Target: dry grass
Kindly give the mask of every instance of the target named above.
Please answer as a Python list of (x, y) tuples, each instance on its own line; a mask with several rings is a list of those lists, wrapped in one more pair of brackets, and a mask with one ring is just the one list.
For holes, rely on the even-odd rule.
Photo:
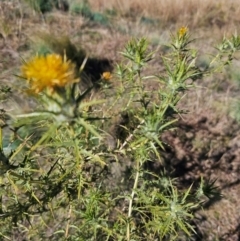
[(221, 0), (217, 1), (205, 0), (197, 1), (199, 0), (184, 0), (180, 1), (170, 0), (167, 1), (163, 0), (149, 0), (145, 1), (139, 0), (97, 0), (89, 0), (90, 5), (94, 10), (101, 11), (105, 9), (114, 9), (118, 12), (129, 15), (130, 14), (135, 17), (147, 16), (153, 18), (158, 18), (165, 23), (179, 23), (188, 25), (194, 27), (207, 26), (212, 25), (216, 25), (221, 28), (225, 25), (229, 25), (230, 22), (235, 23), (239, 21), (240, 7), (238, 0), (231, 0), (227, 1)]

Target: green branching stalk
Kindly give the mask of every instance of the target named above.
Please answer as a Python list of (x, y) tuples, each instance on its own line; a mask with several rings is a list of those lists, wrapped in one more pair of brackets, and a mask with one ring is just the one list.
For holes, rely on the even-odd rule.
[[(100, 93), (95, 96), (94, 85), (82, 91), (78, 86), (78, 78), (75, 79), (74, 65), (71, 61), (56, 54), (35, 57), (30, 64), (26, 61), (24, 64), (25, 74), (39, 108), (31, 113), (20, 114), (4, 124), (12, 131), (13, 136), (3, 139), (5, 129), (0, 128), (1, 205), (0, 226), (0, 236), (7, 239), (10, 231), (4, 228), (12, 225), (12, 220), (21, 235), (20, 225), (25, 229), (26, 239), (49, 239), (44, 229), (40, 228), (38, 217), (53, 230), (51, 238), (57, 240), (82, 240), (114, 241), (125, 240), (170, 240), (180, 235), (191, 236), (195, 231), (191, 223), (195, 210), (200, 207), (202, 195), (210, 198), (218, 196), (218, 191), (215, 186), (215, 181), (202, 180), (199, 188), (195, 191), (192, 185), (184, 190), (179, 190), (172, 179), (165, 173), (155, 170), (155, 164), (165, 170), (166, 164), (161, 159), (161, 151), (165, 149), (161, 139), (163, 132), (175, 129), (181, 111), (177, 105), (188, 90), (194, 87), (194, 81), (202, 78), (231, 63), (235, 52), (240, 49), (240, 37), (235, 35), (227, 41), (226, 37), (218, 48), (218, 53), (206, 70), (200, 70), (195, 64), (197, 52), (189, 47), (192, 41), (187, 28), (183, 27), (175, 34), (171, 36), (170, 51), (160, 58), (164, 67), (163, 71), (149, 75), (144, 74), (154, 56), (148, 48), (147, 39), (132, 39), (122, 53), (124, 60), (116, 68), (113, 85), (110, 79), (104, 82), (103, 78), (97, 81)], [(111, 136), (114, 142), (112, 148), (104, 136)], [(159, 84), (155, 90), (147, 89), (152, 82)], [(84, 60), (79, 72), (85, 71), (87, 56)], [(49, 71), (35, 71), (41, 67)], [(190, 79), (193, 84), (186, 84)]]

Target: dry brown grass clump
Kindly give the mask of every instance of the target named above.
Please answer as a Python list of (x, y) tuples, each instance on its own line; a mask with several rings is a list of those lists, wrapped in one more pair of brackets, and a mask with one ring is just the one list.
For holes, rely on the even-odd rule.
[(146, 1), (138, 0), (117, 0), (119, 1), (111, 0), (89, 0), (91, 7), (95, 10), (100, 11), (106, 9), (116, 9), (117, 12), (120, 12), (125, 15), (131, 15), (136, 17), (143, 16), (147, 16), (153, 18), (158, 18), (164, 22), (169, 24), (170, 22), (175, 23), (183, 22), (190, 26), (203, 26), (216, 25), (221, 28), (222, 27), (230, 22), (239, 22), (238, 17), (240, 13), (240, 6), (238, 0), (231, 0), (227, 1), (221, 0), (217, 1), (205, 0), (200, 1), (194, 0), (184, 0), (180, 1), (168, 0), (169, 1), (161, 0), (150, 0)]

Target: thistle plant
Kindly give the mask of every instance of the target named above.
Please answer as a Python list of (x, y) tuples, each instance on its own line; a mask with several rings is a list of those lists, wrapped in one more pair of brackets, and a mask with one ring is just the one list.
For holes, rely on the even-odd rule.
[[(184, 27), (171, 36), (170, 52), (160, 58), (165, 70), (149, 75), (145, 74), (152, 59), (158, 57), (156, 51), (149, 51), (147, 39), (132, 39), (121, 53), (125, 59), (116, 66), (115, 73), (104, 72), (97, 83), (100, 87), (97, 94), (93, 86), (83, 90), (79, 87), (81, 82), (74, 64), (64, 56), (53, 54), (37, 56), (23, 64), (21, 76), (29, 86), (28, 91), (38, 104), (37, 109), (30, 113), (15, 116), (1, 128), (0, 139), (0, 149), (1, 165), (5, 167), (1, 172), (1, 208), (0, 218), (1, 225), (0, 236), (12, 240), (15, 233), (24, 233), (23, 238), (32, 239), (71, 240), (127, 240), (178, 240), (182, 237), (192, 235), (195, 231), (192, 221), (195, 212), (202, 204), (202, 196), (210, 197), (218, 192), (212, 181), (202, 181), (198, 189), (191, 187), (183, 189), (178, 188), (177, 179), (172, 179), (165, 169), (166, 164), (160, 155), (165, 145), (161, 140), (162, 133), (174, 129), (181, 113), (178, 104), (188, 90), (194, 87), (194, 82), (214, 70), (210, 65), (204, 72), (195, 65), (197, 52), (189, 47), (192, 41), (188, 29)], [(239, 46), (238, 39), (234, 38), (228, 42), (228, 49), (232, 56)], [(11, 141), (3, 137), (7, 126), (12, 133)], [(150, 89), (150, 82), (156, 88)], [(6, 147), (12, 151), (6, 153)], [(7, 223), (13, 229), (7, 229)], [(155, 163), (160, 168), (154, 169)], [(40, 228), (42, 223), (47, 228)]]

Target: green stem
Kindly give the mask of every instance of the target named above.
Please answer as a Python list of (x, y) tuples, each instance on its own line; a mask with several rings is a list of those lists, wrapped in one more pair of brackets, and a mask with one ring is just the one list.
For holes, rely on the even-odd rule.
[(130, 241), (130, 219), (132, 214), (133, 202), (136, 188), (137, 188), (140, 172), (139, 171), (139, 163), (137, 160), (137, 170), (134, 183), (132, 191), (131, 196), (129, 203), (128, 213), (128, 217), (127, 232), (127, 241)]
[(69, 235), (69, 229), (71, 216), (72, 210), (72, 205), (70, 204), (69, 206), (68, 219), (65, 231), (65, 238), (67, 239)]

